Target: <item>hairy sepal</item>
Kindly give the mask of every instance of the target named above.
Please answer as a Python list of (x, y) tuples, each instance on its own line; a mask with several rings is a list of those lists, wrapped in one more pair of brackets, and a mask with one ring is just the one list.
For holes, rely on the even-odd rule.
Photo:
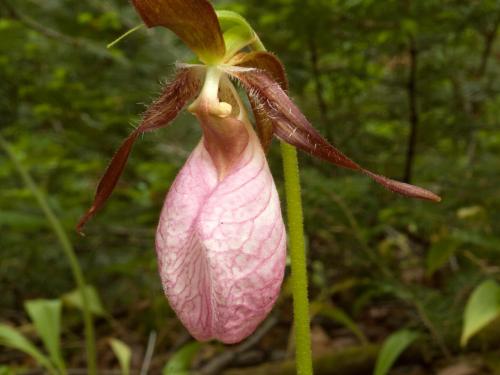
[(196, 53), (201, 60), (206, 63), (218, 63), (224, 56), (226, 51), (222, 33), (216, 13), (209, 1), (205, 0), (132, 0), (135, 7), (145, 23), (149, 27), (162, 26), (169, 29), (179, 36), (182, 41)]
[(277, 82), (264, 70), (257, 69), (250, 71), (239, 71), (235, 70), (229, 72), (240, 81), (252, 97), (260, 104), (259, 109), (269, 117), (273, 124), (273, 130), (278, 138), (314, 156), (342, 167), (359, 171), (365, 174), (379, 184), (391, 191), (409, 197), (434, 201), (441, 201), (440, 197), (425, 189), (390, 179), (367, 170), (349, 158), (323, 138), (319, 133), (309, 122)]
[(82, 234), (84, 225), (102, 208), (112, 193), (125, 167), (134, 144), (140, 134), (166, 126), (173, 120), (186, 104), (189, 100), (193, 98), (200, 89), (201, 81), (198, 72), (192, 69), (182, 68), (177, 73), (173, 81), (165, 86), (162, 94), (146, 111), (140, 124), (125, 140), (121, 145), (109, 164), (98, 184), (92, 206), (82, 217), (77, 225), (77, 231)]
[[(200, 341), (216, 339), (226, 343), (236, 343), (250, 335), (270, 311), (278, 296), (284, 274), (286, 254), (286, 236), (277, 192), (262, 149), (252, 129), (248, 129), (247, 143), (237, 159), (231, 158), (231, 164), (222, 177), (204, 138), (198, 145), (177, 177), (168, 194), (161, 215), (157, 233), (156, 243), (160, 274), (165, 293), (171, 306), (190, 333)], [(206, 127), (214, 125), (204, 124), (204, 135)]]

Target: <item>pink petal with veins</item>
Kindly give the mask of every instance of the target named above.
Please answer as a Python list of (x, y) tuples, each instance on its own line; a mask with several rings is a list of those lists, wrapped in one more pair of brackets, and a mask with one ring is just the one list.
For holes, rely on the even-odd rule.
[(249, 130), (249, 140), (238, 158), (221, 177), (202, 139), (178, 175), (167, 196), (158, 226), (156, 244), (160, 274), (166, 296), (179, 318), (194, 337), (199, 340), (217, 339), (225, 343), (236, 343), (250, 335), (270, 311), (278, 296), (284, 274), (286, 254), (286, 235), (281, 213), (278, 195), (261, 146), (253, 130)]

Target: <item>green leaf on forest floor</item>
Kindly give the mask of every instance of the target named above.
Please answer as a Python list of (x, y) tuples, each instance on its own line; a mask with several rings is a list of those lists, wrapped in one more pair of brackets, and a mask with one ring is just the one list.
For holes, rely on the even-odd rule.
[(445, 238), (438, 241), (432, 245), (427, 254), (426, 259), (426, 264), (427, 272), (429, 276), (431, 275), (445, 264), (448, 260), (451, 257), (458, 247), (457, 241), (449, 238)]
[(111, 338), (109, 341), (111, 347), (114, 353), (117, 358), (123, 375), (130, 375), (130, 369), (132, 352), (129, 346), (122, 341), (114, 338)]
[(190, 370), (191, 364), (195, 356), (199, 351), (201, 347), (201, 343), (197, 342), (192, 342), (187, 344), (180, 349), (175, 353), (174, 353), (165, 366), (162, 373), (164, 375), (190, 375)]
[(494, 320), (500, 316), (500, 286), (495, 280), (486, 280), (474, 289), (467, 302), (464, 313), (462, 334), (461, 339), (461, 345), (465, 346), (470, 338)]
[(374, 371), (374, 375), (386, 375), (394, 364), (401, 353), (412, 343), (416, 340), (419, 335), (417, 332), (405, 329), (397, 331), (392, 334), (385, 340), (381, 349), (378, 355)]
[[(88, 284), (85, 288), (87, 295), (89, 306), (91, 313), (97, 316), (103, 316), (107, 315), (97, 291), (94, 286)], [(64, 295), (60, 299), (67, 305), (75, 308), (82, 309), (83, 305), (81, 293), (78, 289), (76, 289)]]
[(325, 303), (312, 303), (311, 306), (311, 310), (315, 310), (314, 313), (322, 315), (335, 321), (339, 323), (349, 330), (359, 339), (362, 344), (366, 344), (368, 341), (366, 337), (356, 323), (346, 312), (339, 308), (335, 306)]
[(37, 363), (46, 368), (50, 373), (54, 373), (53, 367), (49, 359), (41, 352), (23, 335), (15, 328), (4, 324), (0, 324), (0, 345), (21, 351), (35, 359)]
[(16, 373), (14, 369), (10, 367), (6, 366), (0, 365), (0, 375), (15, 375)]
[(25, 302), (25, 308), (32, 321), (33, 322), (37, 332), (41, 339), (53, 362), (63, 374), (65, 371), (65, 366), (60, 345), (61, 321), (61, 316), (62, 304), (60, 300), (35, 299), (37, 300), (30, 300)]

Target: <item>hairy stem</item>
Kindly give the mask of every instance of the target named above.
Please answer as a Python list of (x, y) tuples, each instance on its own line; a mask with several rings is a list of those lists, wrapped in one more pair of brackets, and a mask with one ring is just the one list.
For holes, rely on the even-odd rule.
[(308, 291), (308, 285), (307, 266), (305, 252), (305, 245), (303, 227), (303, 216), (300, 181), (298, 162), (296, 149), (292, 146), (282, 142), (281, 149), (283, 162), (287, 208), (288, 220), (289, 244), (289, 250), (291, 261), (291, 279), (293, 299), (294, 321), (296, 352), (296, 358), (297, 374), (306, 375), (312, 374), (312, 367)]
[[(293, 302), (296, 357), (296, 362), (297, 374), (302, 375), (313, 375), (310, 327), (307, 266), (305, 250), (305, 245), (303, 223), (303, 214), (299, 168), (296, 148), (284, 142), (281, 142), (281, 150), (283, 163), (288, 222), (289, 248), (289, 252), (291, 261), (291, 279)], [(258, 39), (258, 44), (252, 47), (258, 50), (265, 50), (264, 45)]]
[(81, 293), (83, 316), (85, 331), (88, 370), (88, 374), (93, 375), (97, 374), (96, 359), (95, 337), (92, 316), (89, 307), (89, 299), (85, 290), (86, 283), (74, 249), (60, 221), (51, 209), (47, 199), (43, 193), (38, 187), (27, 170), (17, 157), (14, 151), (7, 141), (0, 135), (0, 146), (5, 152), (19, 174), (24, 183), (32, 193), (48, 221), (53, 231), (57, 237), (64, 253), (67, 258), (76, 284)]

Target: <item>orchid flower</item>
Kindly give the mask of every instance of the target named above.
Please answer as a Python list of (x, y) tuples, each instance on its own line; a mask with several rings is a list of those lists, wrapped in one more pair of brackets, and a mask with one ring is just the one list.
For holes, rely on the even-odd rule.
[[(99, 184), (93, 204), (78, 224), (78, 231), (102, 207), (112, 192), (124, 168), (134, 143), (140, 134), (167, 126), (185, 106), (199, 121), (203, 135), (168, 192), (157, 228), (156, 243), (160, 277), (169, 303), (189, 332), (198, 340), (217, 339), (225, 343), (236, 343), (250, 335), (269, 313), (278, 296), (284, 275), (286, 255), (286, 235), (278, 195), (265, 155), (273, 136), (319, 158), (337, 165), (363, 173), (391, 191), (412, 197), (436, 201), (440, 198), (425, 189), (392, 180), (364, 169), (330, 144), (317, 132), (286, 93), (287, 81), (283, 66), (277, 57), (265, 51), (251, 51), (259, 42), (257, 35), (237, 17), (219, 17), (208, 0), (133, 0), (134, 6), (148, 27), (162, 26), (174, 31), (196, 54), (201, 64), (178, 64), (176, 77), (165, 86), (162, 95), (146, 110), (141, 123), (125, 140), (113, 158)], [(239, 83), (248, 96), (253, 116), (250, 115), (233, 83)]]

